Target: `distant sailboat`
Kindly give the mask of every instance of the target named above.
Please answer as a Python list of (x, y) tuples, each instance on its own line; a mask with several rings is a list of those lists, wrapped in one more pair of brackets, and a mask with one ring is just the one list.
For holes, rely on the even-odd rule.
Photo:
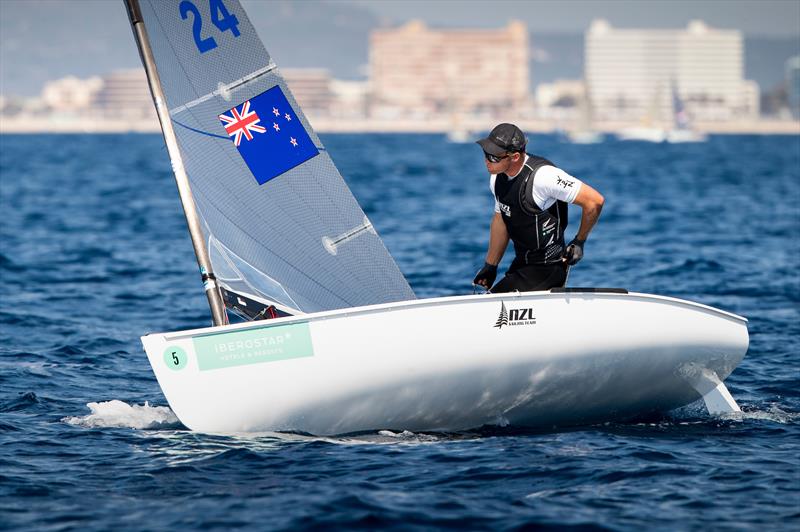
[(618, 140), (625, 141), (636, 141), (656, 143), (660, 143), (666, 141), (666, 133), (664, 129), (644, 126), (637, 127), (625, 128), (617, 133)]
[(458, 144), (473, 143), (476, 139), (477, 135), (469, 129), (466, 123), (465, 116), (466, 109), (462, 106), (462, 100), (459, 96), (458, 79), (458, 70), (455, 64), (451, 63), (446, 66), (446, 73), (448, 92), (447, 104), (448, 118), (448, 128), (446, 134), (446, 138), (449, 143)]
[(624, 141), (634, 141), (658, 143), (665, 142), (667, 135), (665, 129), (654, 125), (658, 121), (660, 112), (659, 111), (661, 99), (661, 91), (657, 88), (652, 97), (648, 106), (647, 111), (642, 119), (642, 125), (621, 129), (616, 135), (619, 140)]
[(598, 131), (593, 128), (593, 115), (592, 108), (588, 86), (584, 82), (579, 103), (579, 116), (578, 127), (573, 130), (567, 130), (565, 134), (567, 141), (574, 144), (596, 144), (604, 141), (605, 136), (602, 132)]
[(707, 141), (707, 135), (693, 129), (689, 115), (674, 83), (672, 84), (672, 105), (673, 127), (666, 133), (666, 141), (670, 143), (695, 143)]
[(568, 141), (573, 144), (596, 144), (604, 142), (605, 135), (599, 131), (587, 130), (580, 130), (578, 131), (570, 131), (566, 132)]
[(472, 143), (476, 140), (477, 135), (464, 125), (463, 119), (460, 113), (453, 113), (450, 117), (448, 129), (446, 133), (446, 138), (449, 143), (458, 144)]
[[(618, 140), (637, 141), (659, 143), (663, 142), (672, 143), (691, 143), (704, 142), (708, 139), (706, 134), (697, 131), (692, 128), (690, 119), (683, 102), (674, 83), (671, 87), (671, 112), (670, 116), (671, 128), (658, 127), (645, 125), (638, 127), (624, 129), (617, 134)], [(651, 124), (657, 121), (660, 97), (661, 92), (657, 91), (652, 101), (645, 119), (645, 124)]]

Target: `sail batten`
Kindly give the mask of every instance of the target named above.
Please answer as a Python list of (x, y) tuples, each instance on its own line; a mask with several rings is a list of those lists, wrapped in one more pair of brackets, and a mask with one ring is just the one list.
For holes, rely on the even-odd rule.
[[(273, 59), (265, 49), (237, 0), (141, 0), (142, 19), (147, 27), (172, 122), (193, 193), (214, 269), (220, 271), (218, 282), (224, 289), (306, 312), (413, 299), (414, 294), (293, 97)], [(339, 240), (333, 249), (326, 242)]]
[(240, 87), (277, 68), (277, 66), (274, 62), (270, 62), (270, 64), (265, 67), (247, 75), (226, 85), (220, 85), (219, 88), (210, 93), (206, 94), (169, 111), (172, 116), (206, 101), (219, 95), (228, 102), (232, 98), (231, 91), (240, 88)]

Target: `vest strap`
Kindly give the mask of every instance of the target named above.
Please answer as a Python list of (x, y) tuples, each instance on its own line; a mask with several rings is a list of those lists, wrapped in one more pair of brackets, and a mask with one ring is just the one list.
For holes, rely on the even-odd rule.
[(536, 204), (533, 198), (533, 187), (536, 173), (542, 166), (555, 166), (551, 161), (540, 157), (530, 156), (529, 163), (533, 158), (533, 164), (526, 163), (525, 166), (529, 168), (530, 172), (526, 176), (519, 190), (519, 200), (520, 206), (524, 213), (531, 216), (534, 216), (543, 212)]

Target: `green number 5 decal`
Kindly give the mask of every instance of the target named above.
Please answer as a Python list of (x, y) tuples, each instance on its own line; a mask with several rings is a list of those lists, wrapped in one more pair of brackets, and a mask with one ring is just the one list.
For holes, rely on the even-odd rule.
[(188, 360), (188, 355), (183, 348), (176, 346), (169, 346), (164, 352), (163, 358), (166, 366), (173, 370), (179, 370), (184, 368), (187, 364)]

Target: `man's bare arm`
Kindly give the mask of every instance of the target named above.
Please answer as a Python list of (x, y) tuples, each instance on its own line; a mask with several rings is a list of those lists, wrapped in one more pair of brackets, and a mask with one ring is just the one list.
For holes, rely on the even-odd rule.
[(473, 281), (473, 284), (484, 286), (488, 291), (492, 286), (497, 276), (497, 266), (502, 258), (509, 241), (509, 236), (504, 222), (500, 213), (496, 213), (492, 219), (490, 229), (489, 250), (488, 248), (485, 264), (479, 271)]
[(485, 262), (492, 265), (498, 265), (504, 254), (509, 242), (509, 235), (505, 224), (500, 213), (495, 213), (492, 219), (490, 227), (490, 232), (489, 247), (487, 253)]
[(597, 191), (586, 183), (583, 183), (578, 194), (573, 203), (582, 208), (582, 214), (579, 228), (575, 238), (581, 241), (585, 241), (599, 218), (604, 202), (604, 197)]

